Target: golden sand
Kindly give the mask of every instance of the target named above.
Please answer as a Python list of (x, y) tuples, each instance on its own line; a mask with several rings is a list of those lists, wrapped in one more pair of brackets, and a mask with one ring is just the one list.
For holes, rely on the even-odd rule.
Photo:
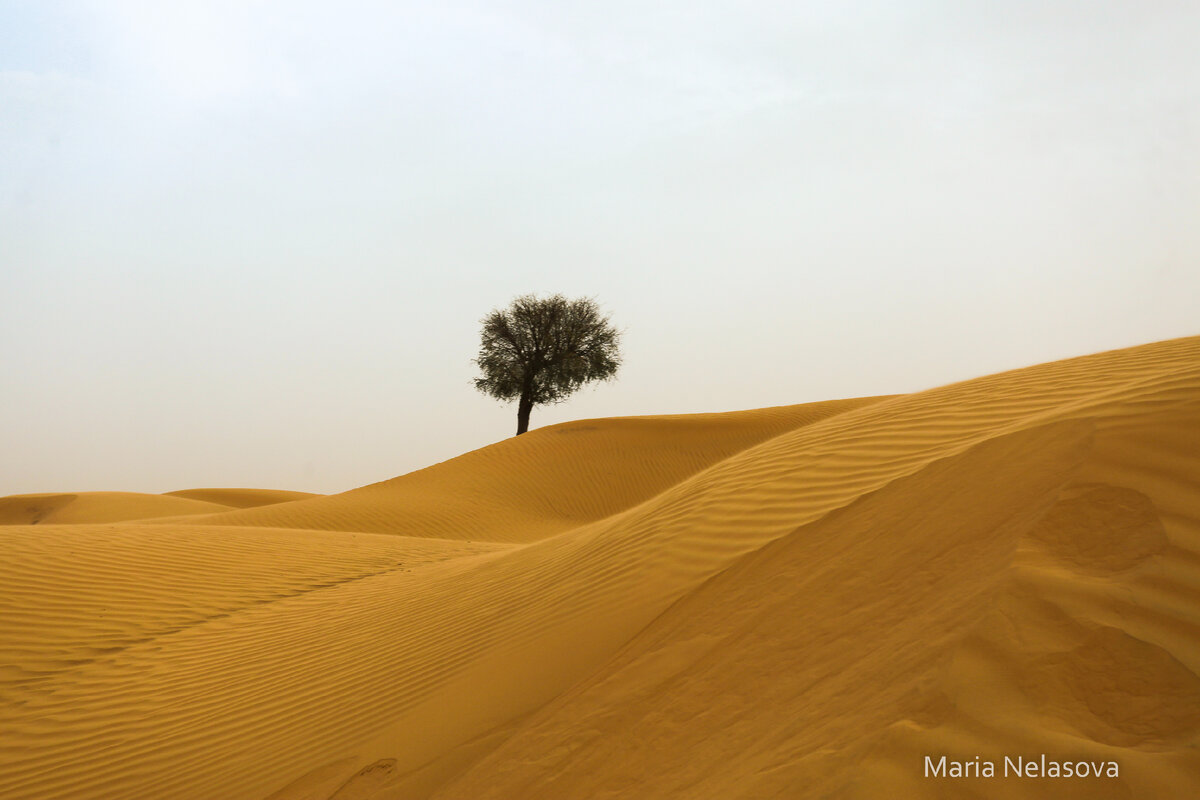
[(238, 509), (262, 506), (320, 496), (310, 493), (293, 491), (232, 488), (208, 488), (175, 491), (166, 493), (166, 496), (173, 496), (203, 501)]
[(0, 498), (0, 525), (17, 525), (102, 523), (134, 520), (154, 517), (205, 514), (229, 510), (230, 506), (194, 498), (123, 492), (80, 492), (76, 493), (49, 493), (14, 495)]
[[(162, 496), (43, 495), (0, 499), (0, 504), (0, 720), (0, 797), (235, 799), (985, 797), (1170, 798), (1200, 796), (1200, 337), (1035, 366), (914, 394), (721, 414), (594, 420), (551, 426), (390, 481), (324, 498), (207, 489)], [(1101, 779), (927, 778), (924, 756), (999, 760), (1042, 755), (1119, 764), (1119, 777)]]

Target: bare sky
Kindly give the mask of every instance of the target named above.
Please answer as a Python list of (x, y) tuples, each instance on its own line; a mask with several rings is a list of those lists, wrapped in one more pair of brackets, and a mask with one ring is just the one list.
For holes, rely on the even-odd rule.
[(533, 415), (533, 427), (578, 417), (730, 410), (919, 389), (1042, 361), (1200, 332), (1200, 4), (1193, 2), (732, 2), (153, 2), (0, 2), (0, 493), (110, 489), (154, 492), (208, 485), (338, 491), (404, 473), (512, 434), (516, 409), (476, 394), (470, 384), (481, 316), (522, 292), (595, 296), (625, 331), (621, 377)]

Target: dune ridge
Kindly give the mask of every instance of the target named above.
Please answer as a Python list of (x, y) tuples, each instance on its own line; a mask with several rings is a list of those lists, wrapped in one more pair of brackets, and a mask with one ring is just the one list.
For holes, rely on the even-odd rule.
[(920, 753), (1050, 752), (1120, 759), (1121, 779), (1102, 785), (995, 781), (987, 797), (1152, 797), (1200, 791), (1200, 537), (1200, 337), (1039, 365), (909, 395), (681, 419), (598, 420), (543, 429), (401, 478), (342, 494), (160, 523), (9, 527), (0, 532), (0, 642), (13, 654), (0, 677), (0, 796), (16, 798), (649, 797), (796, 797), (951, 796), (951, 787), (920, 777)]
[(417, 536), (527, 542), (608, 516), (650, 498), (684, 478), (739, 451), (785, 432), (882, 399), (857, 398), (738, 412), (583, 420), (537, 429), (537, 436), (509, 439), (407, 475), (335, 495), (244, 511), (218, 513), (186, 521), (206, 525), (245, 525), (367, 531)]

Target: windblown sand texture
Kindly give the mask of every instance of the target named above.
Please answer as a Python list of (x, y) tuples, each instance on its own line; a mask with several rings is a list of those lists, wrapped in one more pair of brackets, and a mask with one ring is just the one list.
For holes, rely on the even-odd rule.
[[(328, 800), (414, 798), (1167, 798), (1200, 797), (1200, 336), (1051, 363), (913, 394), (721, 414), (591, 420), (543, 428), (406, 476), (334, 496), (300, 499), (212, 489), (153, 496), (30, 495), (0, 499), (0, 635), (0, 798)], [(948, 781), (921, 777), (924, 754), (966, 759), (1041, 755), (1119, 762), (1120, 779)]]

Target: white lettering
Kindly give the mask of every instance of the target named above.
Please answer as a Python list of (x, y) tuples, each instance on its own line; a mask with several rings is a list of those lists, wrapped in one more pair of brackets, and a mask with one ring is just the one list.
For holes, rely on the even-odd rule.
[[(1042, 753), (1037, 760), (1005, 755), (1003, 759), (1003, 776), (1038, 778), (1058, 778), (1119, 777), (1119, 766), (1116, 761), (1052, 761)], [(953, 761), (942, 755), (936, 762), (931, 756), (924, 756), (925, 777), (975, 778), (996, 776), (996, 762), (983, 760), (977, 755), (973, 760)]]

